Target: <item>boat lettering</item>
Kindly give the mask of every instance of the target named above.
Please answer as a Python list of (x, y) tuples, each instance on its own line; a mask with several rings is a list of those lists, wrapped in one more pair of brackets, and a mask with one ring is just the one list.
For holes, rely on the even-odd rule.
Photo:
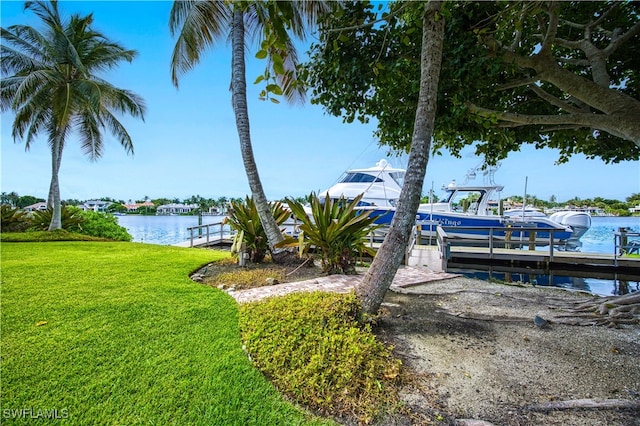
[(454, 220), (446, 218), (440, 218), (435, 220), (441, 225), (444, 226), (459, 226), (463, 223), (462, 222), (461, 220)]

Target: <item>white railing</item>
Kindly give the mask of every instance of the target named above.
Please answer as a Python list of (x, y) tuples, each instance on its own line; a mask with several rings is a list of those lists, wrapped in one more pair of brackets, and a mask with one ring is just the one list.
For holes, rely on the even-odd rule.
[[(209, 224), (193, 226), (186, 229), (190, 232), (190, 247), (194, 246), (194, 240), (202, 238), (205, 238), (205, 246), (214, 241), (220, 241), (227, 237), (232, 238), (237, 232), (222, 222), (217, 222)], [(194, 231), (198, 231), (196, 236), (194, 235)]]
[(618, 262), (618, 258), (625, 254), (640, 254), (640, 233), (631, 231), (627, 228), (619, 228), (619, 230), (614, 232), (614, 265), (617, 266)]

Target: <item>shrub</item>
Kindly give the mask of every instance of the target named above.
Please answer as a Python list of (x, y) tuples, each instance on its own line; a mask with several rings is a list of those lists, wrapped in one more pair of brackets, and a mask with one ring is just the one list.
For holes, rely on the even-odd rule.
[(207, 281), (207, 283), (212, 285), (233, 286), (236, 290), (271, 285), (268, 279), (272, 279), (278, 282), (284, 281), (286, 270), (282, 268), (262, 268), (258, 269), (246, 268), (232, 271), (223, 272), (219, 274), (213, 279)]
[[(81, 210), (75, 207), (69, 206), (61, 206), (61, 222), (62, 228), (69, 231), (76, 232), (80, 229), (78, 227), (84, 220), (81, 214)], [(30, 219), (31, 225), (31, 229), (38, 230), (48, 230), (53, 216), (53, 210), (51, 208), (41, 211), (34, 211)]]
[(291, 199), (287, 199), (287, 203), (294, 214), (302, 223), (299, 227), (301, 234), (297, 239), (290, 237), (285, 239), (281, 246), (297, 246), (301, 244), (307, 247), (313, 246), (320, 251), (323, 270), (330, 274), (356, 274), (355, 266), (356, 260), (363, 252), (375, 257), (375, 250), (366, 244), (366, 237), (370, 232), (378, 227), (374, 225), (376, 217), (371, 215), (369, 210), (355, 210), (362, 197), (362, 194), (350, 202), (341, 197), (337, 202), (326, 196), (323, 204), (313, 192), (308, 198), (311, 208), (311, 217), (308, 216), (303, 205), (298, 201)]
[[(61, 214), (62, 218), (62, 229), (72, 232), (76, 232), (85, 235), (119, 241), (131, 241), (132, 237), (125, 228), (119, 225), (116, 218), (113, 215), (99, 212), (87, 211), (71, 206), (62, 206)], [(33, 230), (47, 230), (51, 221), (52, 214), (52, 210), (50, 209), (44, 211), (34, 212), (31, 222)]]
[(31, 225), (25, 212), (21, 211), (17, 208), (13, 208), (8, 205), (2, 205), (0, 208), (0, 232), (21, 232), (27, 229)]
[[(253, 199), (247, 196), (244, 202), (240, 201), (231, 201), (227, 216), (224, 221), (237, 231), (236, 242), (240, 242), (244, 243), (246, 252), (249, 254), (249, 260), (254, 263), (259, 263), (263, 261), (269, 249), (269, 245), (267, 237), (259, 217), (255, 203)], [(276, 221), (277, 225), (282, 225), (290, 216), (290, 212), (284, 209), (283, 205), (279, 202), (275, 202), (270, 204), (272, 214)], [(234, 243), (234, 247), (238, 245)]]
[(311, 293), (296, 293), (240, 306), (240, 330), (246, 349), (254, 363), (280, 390), (300, 403), (328, 413), (355, 413), (361, 421), (368, 422), (378, 413), (390, 408), (395, 396), (395, 383), (402, 363), (393, 357), (390, 348), (378, 341), (368, 325), (356, 320), (360, 307), (353, 293), (347, 295), (330, 293), (315, 292)]
[(131, 241), (132, 237), (123, 226), (119, 225), (115, 216), (110, 214), (92, 211), (80, 211), (80, 214), (83, 220), (78, 226), (78, 230), (81, 234), (113, 240), (120, 241)]

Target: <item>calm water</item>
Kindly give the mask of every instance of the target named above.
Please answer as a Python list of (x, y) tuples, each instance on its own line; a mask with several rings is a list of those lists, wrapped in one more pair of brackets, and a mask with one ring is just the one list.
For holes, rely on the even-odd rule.
[[(128, 215), (117, 217), (120, 224), (126, 228), (133, 237), (134, 241), (153, 244), (169, 245), (188, 240), (190, 235), (186, 228), (198, 225), (198, 216), (148, 216)], [(501, 272), (495, 270), (490, 273), (485, 271), (473, 273), (477, 278), (492, 278), (525, 282), (534, 282), (540, 285), (552, 285), (567, 288), (583, 290), (602, 295), (609, 295), (629, 291), (638, 291), (640, 286), (640, 276), (630, 281), (619, 281), (615, 277), (597, 278), (582, 278), (563, 276), (535, 275), (531, 274), (511, 274), (506, 276)], [(581, 251), (612, 254), (614, 250), (614, 236), (613, 232), (622, 227), (630, 228), (635, 232), (640, 232), (640, 217), (619, 218), (615, 217), (593, 217), (591, 229), (581, 238), (583, 245)], [(202, 224), (219, 223), (225, 216), (203, 216)]]
[[(199, 220), (198, 216), (154, 216), (127, 215), (123, 216), (117, 216), (118, 221), (121, 226), (125, 227), (132, 236), (134, 242), (140, 242), (152, 244), (169, 245), (185, 241), (190, 238), (190, 233), (186, 228), (199, 225)], [(202, 223), (203, 225), (221, 222), (224, 216), (202, 216)]]
[[(482, 279), (492, 278), (505, 281), (532, 283), (539, 285), (548, 285), (576, 290), (582, 290), (601, 295), (624, 294), (640, 290), (640, 275), (630, 280), (621, 280), (612, 274), (604, 274), (598, 278), (592, 277), (588, 278), (562, 275), (519, 273), (506, 273), (495, 268), (490, 271), (459, 271), (460, 273)], [(614, 238), (614, 232), (623, 227), (629, 228), (634, 232), (640, 232), (640, 217), (593, 217), (591, 227), (580, 240), (583, 244), (581, 252), (613, 254), (615, 245)]]
[(630, 228), (634, 232), (640, 232), (640, 217), (593, 217), (591, 227), (581, 239), (583, 245), (581, 251), (585, 252), (604, 253), (614, 254), (614, 239), (613, 232), (622, 227)]

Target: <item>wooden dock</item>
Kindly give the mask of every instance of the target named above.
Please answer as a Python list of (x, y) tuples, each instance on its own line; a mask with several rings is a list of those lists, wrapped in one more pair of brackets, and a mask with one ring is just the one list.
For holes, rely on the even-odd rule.
[[(640, 258), (619, 256), (617, 246), (614, 253), (609, 254), (559, 250), (545, 241), (538, 242), (534, 239), (523, 241), (486, 240), (455, 238), (448, 236), (444, 228), (438, 226), (437, 235), (437, 246), (442, 264), (442, 270), (446, 271), (450, 268), (461, 268), (472, 265), (489, 265), (507, 267), (528, 268), (540, 270), (554, 270), (622, 273), (640, 281)], [(414, 251), (420, 250), (420, 246), (414, 246)], [(535, 236), (535, 230), (531, 229), (531, 234)]]
[(235, 232), (222, 222), (212, 223), (214, 224), (199, 225), (186, 228), (190, 233), (190, 238), (186, 241), (174, 244), (174, 246), (183, 247), (203, 247), (226, 246), (230, 246), (233, 242)]
[(221, 246), (229, 246), (233, 243), (233, 239), (234, 235), (230, 234), (221, 235), (213, 235), (209, 237), (195, 237), (192, 239), (174, 244), (172, 246), (183, 247), (193, 247), (197, 248)]
[(491, 253), (488, 248), (453, 246), (449, 254), (448, 263), (466, 263), (482, 261), (489, 262), (493, 264), (524, 265), (550, 269), (571, 267), (575, 268), (602, 269), (634, 270), (640, 278), (640, 258), (617, 257), (611, 254), (559, 251), (555, 251), (552, 256), (547, 251), (533, 250), (522, 250), (494, 248)]
[[(616, 254), (594, 253), (571, 251), (562, 251), (548, 245), (548, 240), (538, 241), (534, 239), (523, 241), (508, 241), (507, 244), (512, 248), (503, 248), (506, 242), (500, 239), (486, 240), (458, 238), (447, 235), (447, 227), (438, 226), (437, 238), (432, 241), (438, 245), (420, 245), (420, 238), (414, 236), (405, 259), (405, 264), (412, 266), (428, 266), (432, 269), (445, 272), (449, 269), (457, 269), (472, 268), (478, 265), (490, 265), (515, 270), (560, 271), (572, 271), (572, 275), (586, 274), (593, 276), (602, 273), (609, 273), (621, 274), (629, 280), (640, 281), (640, 257), (622, 257)], [(203, 247), (228, 246), (232, 244), (235, 232), (221, 222), (211, 224), (189, 227), (190, 239), (173, 245), (181, 247)], [(377, 248), (381, 244), (373, 233), (370, 237), (369, 246)], [(527, 228), (534, 237), (536, 228)]]

